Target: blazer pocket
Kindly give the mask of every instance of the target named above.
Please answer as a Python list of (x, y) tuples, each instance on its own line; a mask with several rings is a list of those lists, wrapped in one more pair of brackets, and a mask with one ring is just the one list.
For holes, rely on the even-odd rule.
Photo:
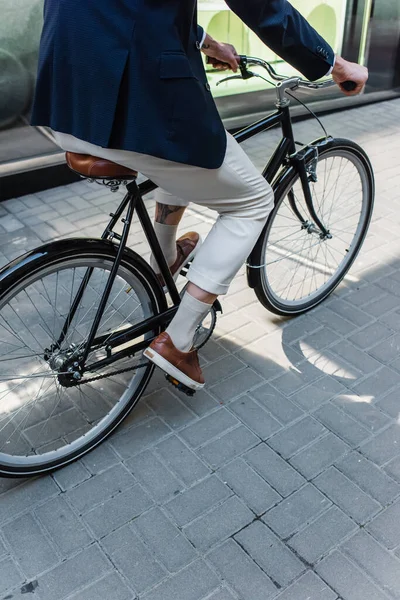
[(185, 54), (181, 52), (164, 52), (160, 58), (160, 70), (159, 74), (162, 85), (165, 115), (167, 120), (167, 135), (169, 139), (177, 139), (182, 136), (182, 131), (187, 131), (188, 124), (194, 119), (198, 119), (207, 109), (204, 86), (194, 74), (190, 62)]
[(195, 78), (189, 61), (187, 57), (184, 53), (176, 52), (164, 52), (160, 58), (160, 79), (167, 79)]

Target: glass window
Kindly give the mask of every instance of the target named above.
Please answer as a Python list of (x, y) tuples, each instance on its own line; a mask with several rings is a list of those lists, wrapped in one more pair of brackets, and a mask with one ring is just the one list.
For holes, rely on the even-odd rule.
[[(239, 53), (262, 58), (275, 64), (280, 73), (291, 75), (295, 70), (285, 63), (266, 46), (253, 32), (249, 30), (229, 8), (223, 0), (198, 0), (198, 18), (199, 22), (213, 38), (233, 44)], [(291, 4), (305, 16), (310, 23), (326, 40), (336, 52), (340, 53), (342, 45), (347, 0), (292, 0)], [(223, 96), (265, 89), (265, 83), (252, 79), (245, 82), (241, 81), (224, 84), (216, 87), (216, 83), (222, 74), (209, 71), (208, 75), (215, 96)]]
[(0, 39), (0, 164), (3, 168), (0, 173), (6, 173), (7, 166), (22, 160), (35, 157), (39, 154), (46, 155), (59, 152), (58, 148), (54, 145), (44, 130), (29, 127), (29, 113), (32, 101), (38, 58), (39, 41), (42, 27), (43, 0), (1, 0)]

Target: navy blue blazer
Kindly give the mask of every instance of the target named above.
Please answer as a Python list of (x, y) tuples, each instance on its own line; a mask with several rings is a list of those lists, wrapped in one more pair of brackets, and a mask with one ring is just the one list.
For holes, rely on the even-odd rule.
[[(223, 163), (226, 147), (226, 136), (208, 85), (200, 52), (200, 42), (203, 32), (197, 24), (197, 0), (44, 0), (44, 25), (41, 40), (37, 82), (31, 121), (32, 125), (43, 125), (103, 147), (131, 150), (183, 163), (209, 168), (217, 168)], [(286, 0), (226, 0), (229, 7), (274, 51), (310, 79), (315, 80), (326, 74), (334, 60), (333, 50)]]

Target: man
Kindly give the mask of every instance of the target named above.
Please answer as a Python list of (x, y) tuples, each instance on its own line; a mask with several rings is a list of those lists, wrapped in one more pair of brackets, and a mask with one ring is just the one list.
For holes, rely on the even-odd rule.
[[(183, 264), (195, 256), (188, 275), (189, 284), (176, 315), (168, 327), (145, 352), (146, 356), (176, 379), (193, 390), (203, 387), (204, 381), (192, 341), (196, 329), (219, 294), (226, 294), (230, 283), (252, 249), (273, 206), (273, 191), (233, 138), (225, 132), (211, 95), (200, 53), (201, 49), (217, 67), (237, 70), (237, 54), (232, 46), (215, 41), (197, 25), (195, 0), (46, 0), (36, 93), (31, 124), (51, 127), (60, 146), (68, 151), (95, 155), (139, 171), (159, 185), (155, 224), (156, 233), (173, 274), (177, 275)], [(312, 81), (331, 73), (338, 86), (349, 79), (357, 84), (354, 95), (361, 91), (367, 79), (367, 69), (334, 56), (333, 50), (286, 0), (227, 0), (228, 5), (270, 48)], [(188, 202), (195, 202), (216, 210), (219, 216), (202, 246), (196, 233), (192, 232), (175, 241), (177, 227)]]

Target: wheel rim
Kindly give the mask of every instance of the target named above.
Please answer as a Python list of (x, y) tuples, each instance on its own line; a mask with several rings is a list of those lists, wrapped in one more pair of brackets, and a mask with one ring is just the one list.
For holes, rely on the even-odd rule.
[[(270, 301), (278, 307), (282, 306), (294, 312), (305, 305), (311, 305), (329, 293), (334, 286), (341, 280), (342, 273), (346, 272), (357, 253), (368, 222), (368, 207), (369, 179), (362, 160), (353, 152), (335, 148), (320, 156), (317, 169), (318, 183), (309, 183), (316, 211), (322, 222), (332, 235), (332, 239), (321, 239), (306, 207), (299, 178), (289, 184), (282, 194), (282, 200), (277, 207), (273, 219), (269, 222), (261, 255), (265, 258), (262, 267), (263, 285), (268, 289)], [(308, 220), (308, 227), (302, 229), (302, 225), (290, 206), (288, 192), (293, 190), (296, 203), (302, 216)]]
[[(112, 264), (111, 259), (95, 258), (68, 259), (50, 266), (27, 278), (5, 295), (0, 303), (0, 338), (4, 341), (0, 358), (0, 462), (4, 468), (34, 467), (46, 463), (59, 462), (92, 442), (110, 427), (124, 410), (146, 374), (149, 365), (139, 366), (136, 370), (68, 388), (60, 384), (59, 375), (64, 374), (66, 351), (83, 341), (88, 332)], [(112, 330), (120, 329), (141, 321), (153, 314), (151, 298), (138, 277), (121, 265), (111, 291), (110, 296), (97, 333), (109, 335)], [(92, 276), (59, 352), (45, 353), (57, 339), (77, 290), (88, 267), (93, 267)], [(91, 375), (104, 375), (113, 371), (144, 363), (141, 353), (133, 358), (125, 358)], [(89, 358), (88, 363), (107, 356), (103, 347)]]

